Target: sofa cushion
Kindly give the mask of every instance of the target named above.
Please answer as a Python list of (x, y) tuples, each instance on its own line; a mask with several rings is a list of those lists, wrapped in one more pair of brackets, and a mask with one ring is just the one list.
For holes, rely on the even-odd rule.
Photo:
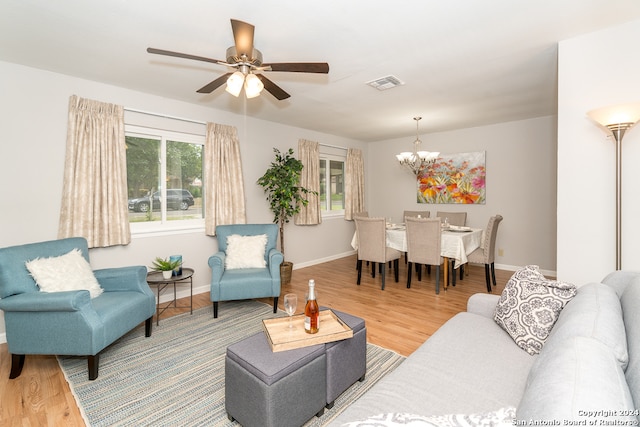
[(266, 267), (265, 253), (267, 241), (267, 234), (243, 236), (235, 234), (227, 237), (227, 245), (225, 263), (226, 269), (262, 268)]
[(505, 332), (492, 319), (479, 315), (464, 312), (456, 315), (442, 326), (398, 367), (384, 377), (344, 411), (331, 425), (338, 425), (384, 413), (401, 413), (432, 415), (481, 413), (509, 406), (516, 407), (524, 391), (528, 372), (537, 357), (522, 351)]
[(24, 263), (42, 292), (59, 292), (77, 290), (89, 290), (92, 299), (99, 296), (103, 291), (94, 275), (90, 265), (86, 260), (79, 249), (74, 249), (66, 254), (60, 256), (45, 258), (37, 258)]
[(593, 338), (600, 341), (613, 351), (623, 370), (626, 368), (628, 361), (627, 340), (620, 301), (614, 289), (601, 283), (591, 283), (579, 287), (576, 296), (566, 305), (554, 327), (548, 340), (546, 346), (563, 345), (565, 340), (578, 336)]
[(625, 374), (633, 397), (637, 408), (640, 408), (640, 308), (640, 277), (630, 280), (620, 299), (625, 326), (629, 358), (627, 369)]
[(573, 297), (576, 293), (575, 285), (558, 281), (548, 280), (538, 271), (538, 266), (530, 265), (516, 271), (507, 283), (495, 310), (495, 320), (513, 339), (520, 348), (533, 355), (539, 353), (548, 337), (562, 309)]
[[(583, 337), (574, 337), (564, 341), (563, 345), (547, 347), (541, 352), (529, 374), (528, 384), (521, 401), (517, 407), (517, 420), (532, 420), (553, 422), (555, 420), (591, 422), (597, 421), (596, 411), (602, 416), (605, 411), (617, 411), (618, 414), (633, 413), (634, 405), (622, 368), (611, 350), (604, 344), (596, 339)], [(614, 417), (608, 417), (604, 420), (613, 421)], [(619, 417), (626, 420), (634, 418)]]

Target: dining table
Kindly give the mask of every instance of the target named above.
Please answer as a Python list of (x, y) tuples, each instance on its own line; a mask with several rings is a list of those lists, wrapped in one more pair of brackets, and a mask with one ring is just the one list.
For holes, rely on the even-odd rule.
[[(460, 227), (454, 225), (442, 229), (441, 238), (441, 255), (444, 259), (444, 288), (447, 289), (449, 278), (449, 261), (453, 260), (453, 268), (456, 269), (467, 262), (467, 255), (480, 247), (482, 243), (484, 230), (482, 228)], [(406, 226), (403, 224), (387, 224), (386, 231), (386, 246), (402, 252), (407, 252), (407, 241)], [(354, 233), (351, 244), (352, 247), (357, 250), (358, 244), (357, 233)]]

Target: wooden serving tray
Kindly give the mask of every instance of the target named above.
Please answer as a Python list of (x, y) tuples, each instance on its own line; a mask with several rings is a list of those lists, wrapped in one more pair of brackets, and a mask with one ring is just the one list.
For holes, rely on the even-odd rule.
[(321, 310), (319, 314), (319, 331), (315, 334), (309, 334), (305, 332), (304, 325), (304, 314), (294, 315), (291, 320), (294, 327), (292, 331), (289, 328), (289, 316), (285, 317), (273, 319), (265, 319), (262, 321), (265, 334), (273, 352), (288, 350), (319, 344), (336, 341), (353, 337), (353, 330), (347, 325), (331, 310)]

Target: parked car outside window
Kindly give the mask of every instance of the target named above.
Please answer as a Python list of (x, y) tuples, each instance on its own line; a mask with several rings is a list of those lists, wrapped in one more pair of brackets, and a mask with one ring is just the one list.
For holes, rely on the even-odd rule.
[[(194, 199), (192, 195), (188, 190), (182, 189), (167, 189), (167, 196), (166, 205), (168, 209), (181, 210), (187, 210), (189, 207), (194, 205)], [(153, 210), (160, 210), (161, 204), (161, 192), (157, 190), (152, 197), (146, 196), (139, 198), (133, 198), (128, 200), (128, 208), (130, 211), (141, 212), (148, 212), (151, 205)]]

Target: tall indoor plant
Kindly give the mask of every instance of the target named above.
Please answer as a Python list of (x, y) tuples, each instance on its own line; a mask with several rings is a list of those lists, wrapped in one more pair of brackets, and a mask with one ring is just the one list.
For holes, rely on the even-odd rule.
[(302, 206), (308, 206), (308, 199), (304, 196), (310, 193), (317, 194), (316, 192), (299, 186), (300, 177), (303, 166), (302, 162), (293, 156), (293, 149), (289, 148), (288, 152), (282, 153), (274, 147), (275, 159), (262, 177), (257, 181), (267, 195), (267, 200), (274, 215), (273, 222), (279, 224), (280, 238), (280, 249), (285, 259), (281, 267), (283, 283), (287, 283), (291, 278), (292, 263), (286, 260), (284, 241), (284, 225), (289, 222), (291, 217), (299, 212)]

